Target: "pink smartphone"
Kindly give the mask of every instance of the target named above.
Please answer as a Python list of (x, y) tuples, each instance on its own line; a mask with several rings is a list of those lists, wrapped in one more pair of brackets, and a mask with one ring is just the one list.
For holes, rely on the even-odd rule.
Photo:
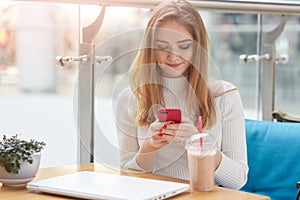
[(157, 112), (158, 118), (160, 122), (172, 121), (176, 123), (180, 123), (181, 121), (181, 109), (179, 108), (161, 108), (157, 110)]

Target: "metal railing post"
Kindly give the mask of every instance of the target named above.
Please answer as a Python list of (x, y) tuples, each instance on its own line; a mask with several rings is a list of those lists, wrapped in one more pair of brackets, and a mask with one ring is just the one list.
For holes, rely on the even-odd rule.
[(88, 55), (89, 59), (84, 63), (80, 66), (79, 70), (78, 81), (78, 138), (78, 163), (88, 163), (94, 161), (94, 99), (94, 82), (95, 54), (95, 45), (93, 42), (93, 40), (96, 35), (101, 27), (104, 18), (105, 12), (105, 6), (103, 6), (100, 13), (94, 22), (88, 26), (82, 28), (82, 42), (80, 45), (80, 56)]
[(284, 14), (280, 24), (273, 30), (265, 34), (263, 40), (263, 54), (268, 54), (270, 55), (270, 59), (263, 59), (262, 72), (262, 119), (265, 120), (271, 121), (273, 120), (272, 113), (274, 111), (275, 93), (275, 86), (276, 64), (276, 47), (275, 42), (276, 40), (282, 32), (285, 26), (287, 20), (287, 16), (285, 15)]

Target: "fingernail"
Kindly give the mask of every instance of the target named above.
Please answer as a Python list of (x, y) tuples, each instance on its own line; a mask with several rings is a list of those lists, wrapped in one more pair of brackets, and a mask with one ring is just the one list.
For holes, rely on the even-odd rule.
[(159, 133), (158, 136), (162, 137), (164, 135), (161, 133)]
[(171, 121), (170, 124), (175, 124), (175, 122)]
[(167, 127), (167, 125), (165, 125), (164, 124), (163, 129), (166, 129)]

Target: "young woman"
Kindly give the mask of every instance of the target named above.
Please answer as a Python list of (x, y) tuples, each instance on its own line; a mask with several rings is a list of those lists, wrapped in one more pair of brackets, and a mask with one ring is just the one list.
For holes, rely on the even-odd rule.
[[(240, 189), (246, 182), (248, 172), (243, 108), (237, 88), (231, 84), (221, 81), (211, 80), (208, 76), (208, 63), (209, 39), (203, 22), (197, 10), (189, 2), (182, 0), (164, 1), (153, 10), (145, 32), (142, 44), (132, 65), (130, 76), (130, 87), (119, 95), (117, 102), (116, 124), (120, 148), (121, 167), (159, 174), (189, 180), (187, 155), (184, 146), (188, 138), (198, 130), (197, 124), (198, 116), (202, 115), (203, 123), (203, 130), (216, 137), (219, 148), (215, 157), (215, 184), (234, 189)], [(183, 119), (181, 123), (167, 122), (158, 122), (156, 112), (159, 107), (181, 107)]]

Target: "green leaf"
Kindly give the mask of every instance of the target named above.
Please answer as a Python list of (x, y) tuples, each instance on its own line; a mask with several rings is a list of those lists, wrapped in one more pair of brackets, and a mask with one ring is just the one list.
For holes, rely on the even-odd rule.
[(0, 166), (4, 167), (8, 173), (15, 173), (17, 174), (20, 168), (20, 162), (23, 161), (29, 162), (31, 165), (33, 161), (32, 155), (41, 151), (46, 145), (44, 142), (40, 142), (33, 139), (30, 139), (30, 141), (23, 140), (19, 139), (17, 134), (16, 134), (9, 138), (7, 138), (6, 135), (3, 135), (3, 139), (0, 143)]

